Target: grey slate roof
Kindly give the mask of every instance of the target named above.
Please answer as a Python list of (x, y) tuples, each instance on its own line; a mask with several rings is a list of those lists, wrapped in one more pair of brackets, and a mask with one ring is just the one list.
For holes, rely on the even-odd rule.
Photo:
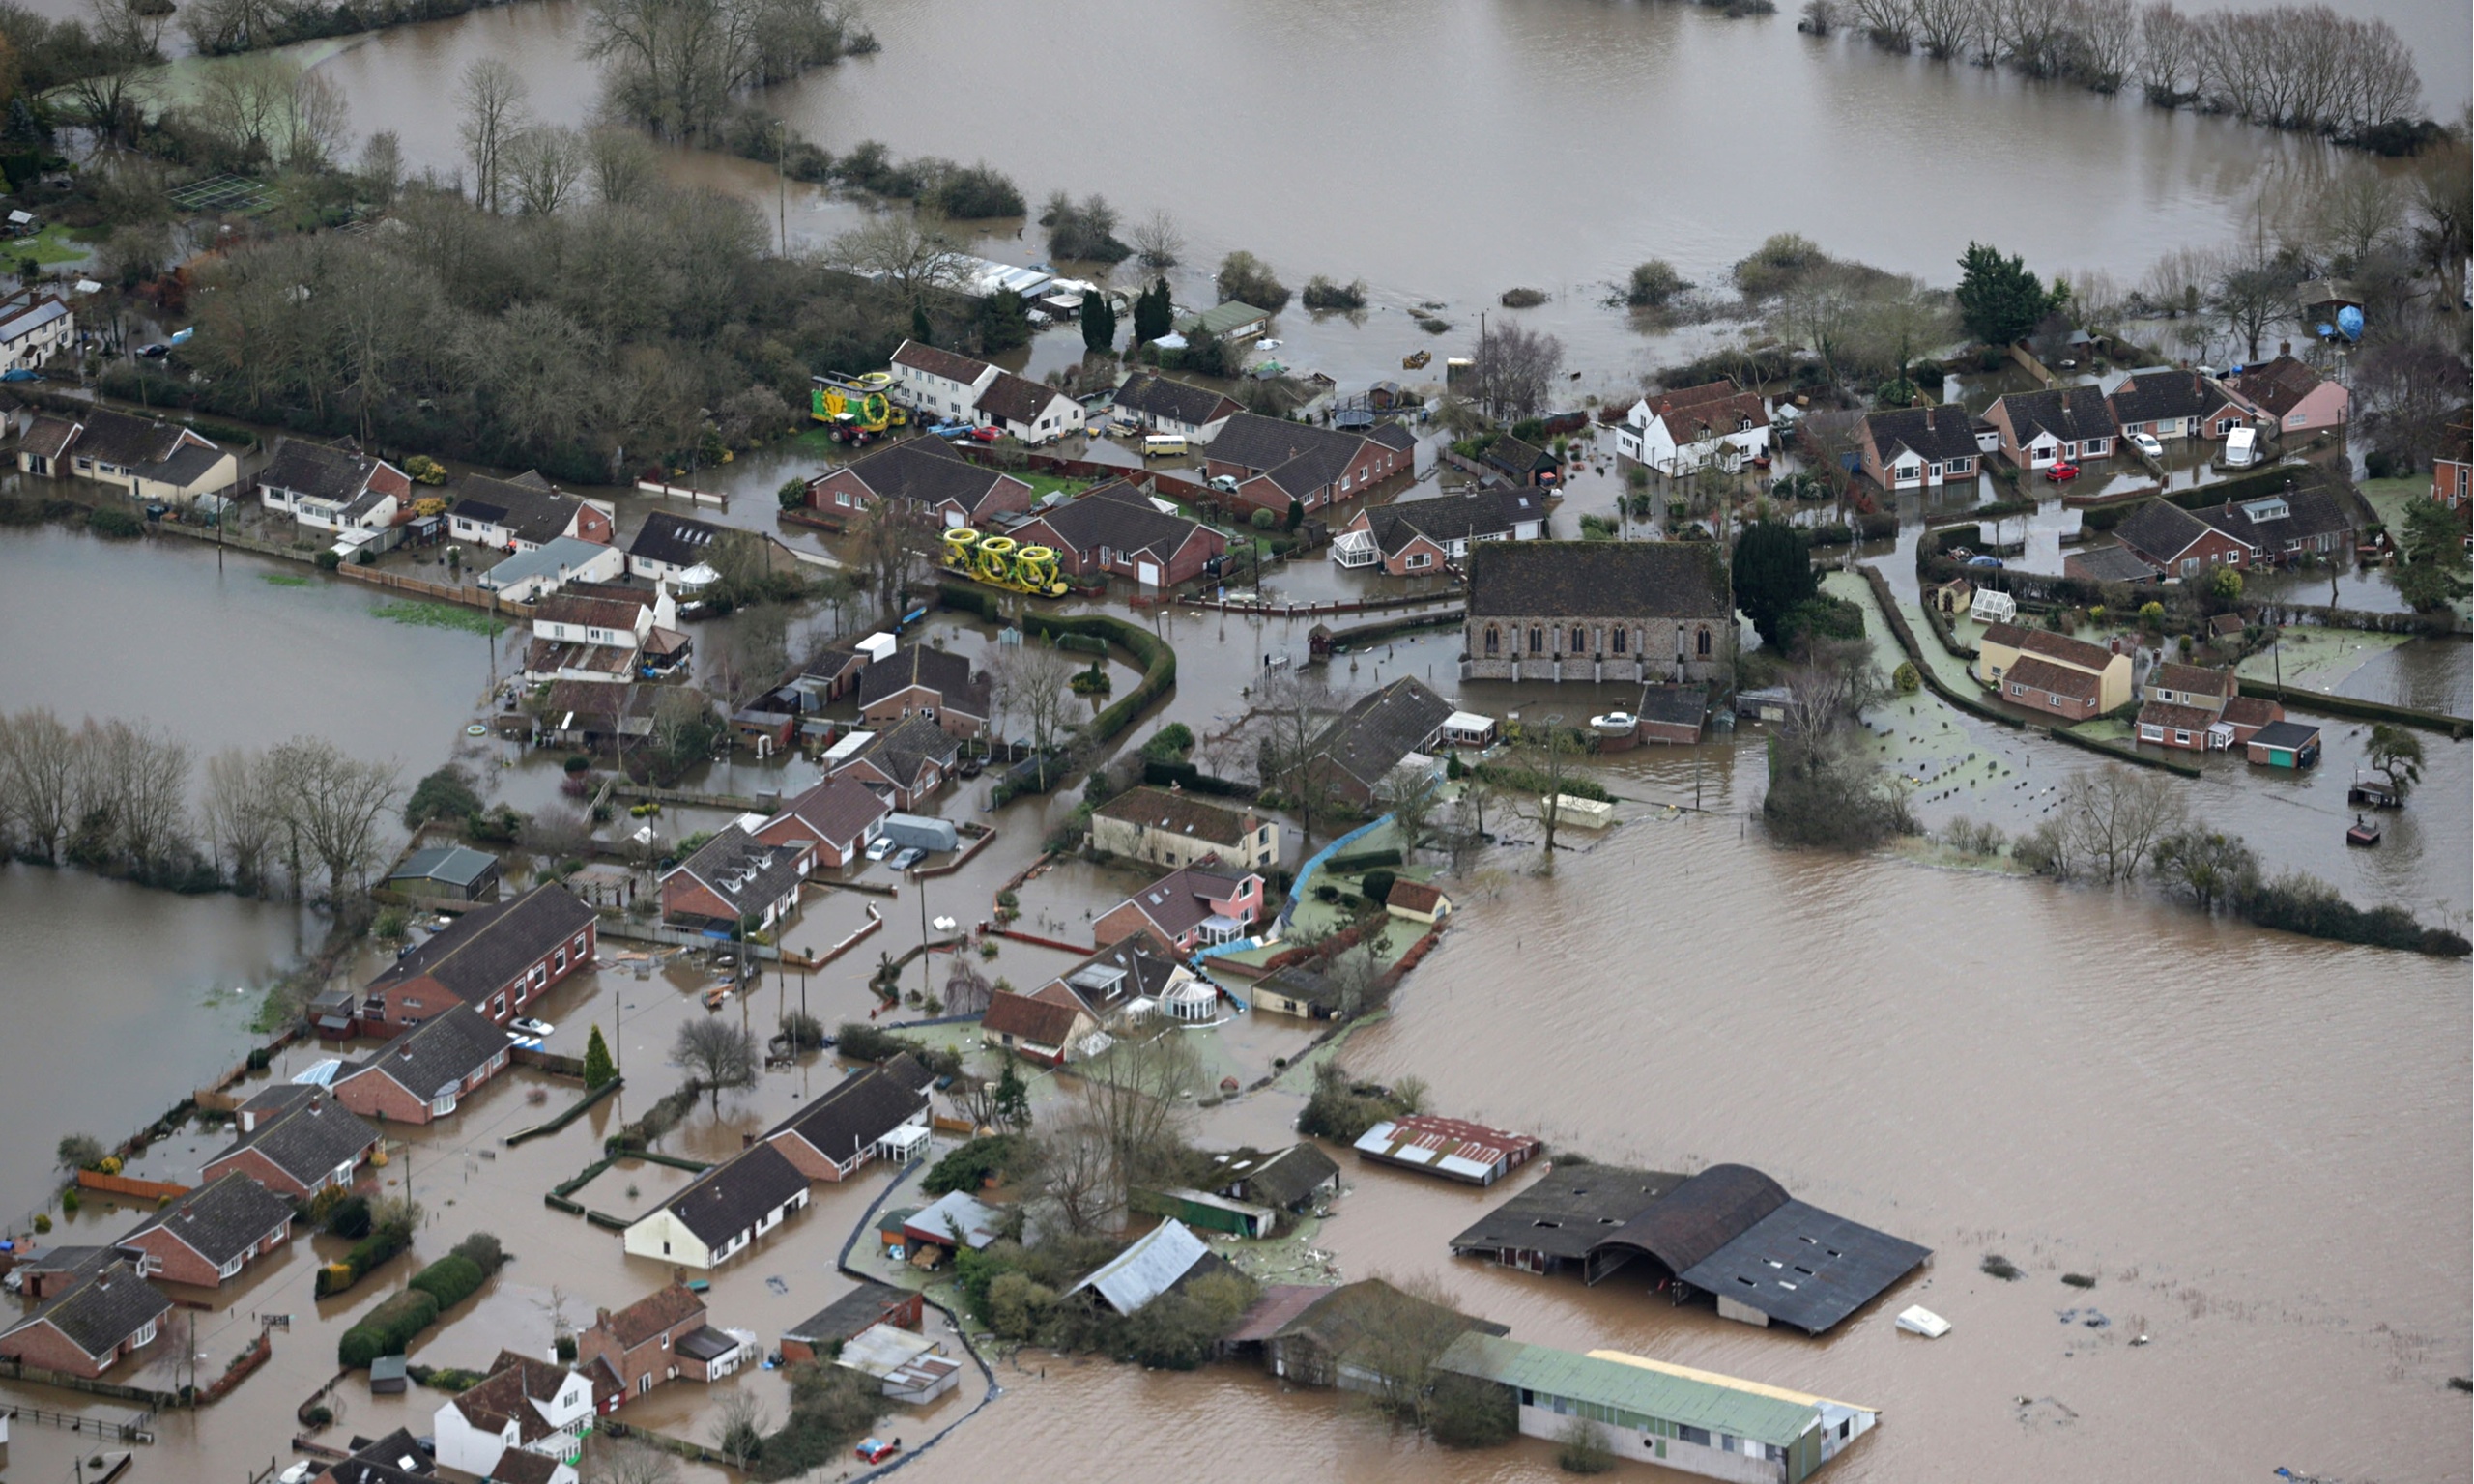
[(533, 473), (517, 480), (502, 480), (482, 475), (466, 475), (455, 481), (453, 514), (505, 528), (519, 538), (540, 545), (564, 534), (582, 502), (580, 499), (552, 490)]
[[(1263, 476), (1291, 497), (1304, 500), (1318, 490), (1337, 484), (1357, 455), (1364, 441), (1341, 434), (1346, 441), (1315, 443), (1292, 458), (1265, 471)], [(1209, 457), (1219, 458), (1216, 440)]]
[(217, 1268), (246, 1253), (258, 1242), (286, 1224), (294, 1216), (291, 1205), (245, 1174), (234, 1172), (198, 1188), (155, 1214), (119, 1241), (122, 1247), (153, 1230), (162, 1229)]
[(1773, 1320), (1817, 1335), (1831, 1328), (1929, 1258), (1931, 1250), (1791, 1199), (1713, 1253), (1678, 1275), (1684, 1283), (1759, 1310)]
[(1004, 487), (1021, 483), (996, 471), (969, 462), (939, 439), (922, 437), (894, 443), (852, 462), (846, 468), (873, 494), (881, 499), (896, 499), (931, 509), (950, 499), (968, 517), (973, 517), (990, 497)]
[(482, 1001), (510, 985), (517, 975), (593, 921), (595, 912), (556, 882), (542, 883), (513, 901), (474, 908), (369, 982), (371, 990), (427, 975), (466, 1001)]
[[(1313, 744), (1313, 756), (1328, 756), (1340, 769), (1368, 788), (1380, 784), (1410, 754), (1424, 747), (1455, 708), (1418, 680), (1404, 676), (1354, 702)], [(1491, 552), (1513, 549), (1507, 543), (1485, 543), (1477, 551)]]
[(2115, 526), (2116, 537), (2135, 552), (2169, 565), (2211, 529), (2207, 523), (2166, 499), (2151, 499)]
[(1001, 371), (978, 396), (976, 407), (992, 417), (1023, 424), (1035, 423), (1045, 409), (1064, 394), (1055, 389), (1012, 372)]
[(376, 1075), (393, 1081), (423, 1102), (454, 1088), (508, 1050), (505, 1033), (470, 1003), (461, 1003), (394, 1038), (365, 1059), (341, 1070), (335, 1079), (337, 1086), (358, 1076)]
[(959, 743), (929, 719), (914, 713), (889, 729), (873, 733), (867, 744), (854, 752), (849, 762), (865, 761), (906, 787), (913, 785), (931, 761), (949, 767), (959, 753)]
[(1200, 426), (1241, 411), (1239, 405), (1223, 393), (1148, 372), (1136, 372), (1117, 389), (1113, 405), (1180, 423)]
[(772, 844), (758, 840), (735, 822), (722, 830), (662, 878), (684, 874), (698, 881), (742, 911), (759, 911), (791, 892), (806, 877), (799, 850), (791, 844)]
[(1510, 534), (1512, 523), (1506, 511), (1506, 492), (1483, 490), (1456, 495), (1446, 495), (1379, 507), (1368, 512), (1369, 530), (1385, 556), (1395, 556), (1420, 533), (1441, 546), (1455, 540), (1472, 541)]
[(990, 716), (992, 683), (985, 673), (975, 675), (970, 661), (962, 654), (915, 642), (885, 661), (873, 663), (862, 671), (858, 700), (862, 709), (914, 686), (937, 692), (941, 708), (983, 720)]
[(2024, 445), (2041, 430), (2064, 441), (2118, 437), (2118, 426), (2101, 391), (2096, 386), (2082, 385), (2031, 392), (2005, 394), (1999, 403), (2008, 413), (2015, 440)]
[(805, 1320), (785, 1328), (783, 1338), (828, 1348), (882, 1321), (887, 1312), (908, 1300), (906, 1291), (864, 1277), (852, 1290)]
[(262, 487), (272, 487), (324, 500), (345, 503), (361, 493), (380, 463), (354, 448), (319, 444), (281, 437), (270, 461), (256, 477)]
[(807, 1188), (807, 1178), (769, 1143), (760, 1142), (698, 1179), (665, 1206), (667, 1210), (710, 1248), (719, 1248)]
[(184, 429), (176, 425), (148, 419), (101, 407), (81, 408), (76, 419), (84, 429), (74, 442), (74, 455), (128, 467), (157, 464), (174, 454), (183, 439)]
[(2351, 530), (2354, 523), (2335, 497), (2322, 490), (2296, 490), (2281, 497), (2290, 513), (2282, 517), (2254, 522), (2240, 502), (2197, 511), (2201, 520), (2241, 541), (2275, 553), (2294, 542)]
[(1601, 1239), (1634, 1219), (1688, 1179), (1683, 1174), (1592, 1164), (1559, 1164), (1451, 1240), (1453, 1252), (1530, 1249), (1567, 1260), (1579, 1261)]
[(1643, 616), (1730, 618), (1733, 604), (1711, 542), (1488, 542), (1474, 549), (1468, 557), (1470, 615), (1560, 618), (1590, 617), (1629, 618)]
[(212, 1157), (218, 1160), (245, 1149), (253, 1149), (273, 1165), (305, 1185), (314, 1186), (328, 1175), (357, 1159), (379, 1140), (376, 1128), (327, 1096), (312, 1095), (296, 1100), (240, 1136), (231, 1148)]
[(1040, 522), (1055, 534), (1059, 543), (1082, 554), (1105, 546), (1119, 553), (1149, 552), (1165, 561), (1204, 527), (1191, 520), (1161, 511), (1133, 487), (1114, 480), (1074, 499), (1037, 512)]
[(1339, 467), (1343, 467), (1363, 441), (1359, 436), (1243, 412), (1231, 415), (1208, 447), (1206, 457), (1213, 462), (1236, 465), (1254, 472), (1268, 472), (1310, 450), (1318, 448), (1342, 450)]
[(1508, 434), (1498, 436), (1484, 452), (1484, 463), (1514, 476), (1522, 483), (1530, 482), (1535, 473), (1555, 468), (1555, 462), (1547, 452)]
[[(146, 478), (179, 488), (190, 485), (206, 474), (226, 456), (219, 448), (185, 442), (177, 445), (165, 458), (136, 466), (140, 473)], [(354, 502), (351, 514), (364, 513), (377, 502), (370, 496)]]
[[(1235, 895), (1245, 879), (1244, 871), (1190, 867), (1173, 871), (1139, 890), (1126, 900), (1136, 905), (1146, 920), (1161, 933), (1164, 941), (1173, 941), (1215, 915), (1206, 895), (1223, 898)], [(1104, 959), (1108, 952), (1105, 950), (1084, 964)]]
[(1094, 816), (1158, 829), (1233, 848), (1247, 843), (1246, 816), (1191, 793), (1160, 787), (1136, 786), (1096, 808)]
[(2161, 368), (2150, 368), (2135, 371), (2110, 394), (2109, 400), (2117, 420), (2123, 424), (2204, 416), (2228, 405), (2233, 399), (2221, 385), (2195, 371)]
[(1320, 1147), (1309, 1141), (1302, 1141), (1271, 1156), (1247, 1171), (1229, 1176), (1226, 1185), (1232, 1188), (1242, 1183), (1246, 1199), (1255, 1204), (1286, 1209), (1299, 1205), (1338, 1174), (1338, 1166)]
[(690, 567), (706, 559), (716, 539), (723, 534), (723, 528), (670, 512), (657, 511), (650, 514), (630, 544), (629, 553), (636, 557), (680, 567)]
[(2065, 566), (2074, 569), (2070, 575), (2096, 582), (2145, 582), (2156, 576), (2156, 568), (2126, 546), (2117, 544), (2073, 552), (2066, 556)]
[(1891, 462), (1894, 451), (1901, 446), (1930, 462), (1975, 458), (1980, 454), (1973, 429), (1974, 418), (1962, 407), (1951, 403), (1933, 407), (1903, 409), (1868, 414), (1863, 426), (1875, 451), (1884, 464)]
[[(1139, 930), (1093, 953), (1034, 993), (1047, 1001), (1050, 987), (1058, 987), (1102, 1019), (1135, 997), (1157, 998), (1164, 993), (1181, 966), (1167, 941), (1147, 930)], [(1153, 889), (1186, 875), (1182, 870), (1137, 895), (1157, 921), (1170, 921), (1171, 907), (1148, 905)], [(1189, 887), (1214, 881), (1235, 883), (1243, 878), (1234, 874), (1202, 872), (1200, 878), (1184, 883)], [(1198, 909), (1187, 927), (1211, 915), (1197, 897), (1189, 897), (1189, 909)], [(1173, 917), (1182, 923), (1185, 914), (1178, 912)]]
[(111, 1355), (116, 1348), (172, 1308), (171, 1300), (139, 1276), (133, 1265), (124, 1260), (104, 1264), (84, 1280), (39, 1306), (17, 1324), (0, 1331), (0, 1338), (46, 1322), (91, 1357), (101, 1359)]
[(829, 1158), (840, 1160), (853, 1158), (927, 1106), (931, 1074), (906, 1051), (883, 1064), (859, 1070), (782, 1121), (766, 1134), (767, 1139), (793, 1134)]
[(1396, 421), (1387, 421), (1378, 424), (1369, 430), (1366, 436), (1372, 441), (1399, 451), (1411, 451), (1418, 442), (1416, 432), (1404, 424)]

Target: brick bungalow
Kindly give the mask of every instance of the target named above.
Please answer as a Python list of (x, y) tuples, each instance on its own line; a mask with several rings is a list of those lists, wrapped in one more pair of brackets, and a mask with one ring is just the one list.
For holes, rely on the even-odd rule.
[(2007, 394), (1997, 400), (1984, 416), (1997, 432), (2000, 451), (2021, 469), (2047, 470), (2058, 462), (2078, 462), (2110, 456), (2120, 432), (2101, 391), (2092, 385), (2075, 385), (2031, 392)]
[(2210, 730), (2219, 724), (2219, 713), (2204, 707), (2150, 700), (2143, 704), (2137, 717), (2136, 729), (2138, 741), (2184, 750), (2204, 752), (2210, 748)]
[(460, 1102), (503, 1070), (510, 1061), (509, 1044), (503, 1030), (471, 1005), (461, 1004), (401, 1034), (366, 1059), (341, 1070), (330, 1085), (336, 1100), (353, 1113), (397, 1123), (422, 1125), (454, 1113)]
[(874, 1157), (881, 1141), (905, 1127), (925, 1127), (929, 1121), (931, 1073), (906, 1052), (880, 1065), (861, 1069), (784, 1120), (763, 1137), (766, 1142), (810, 1181), (840, 1182), (852, 1176)]
[(132, 1263), (118, 1261), (102, 1265), (81, 1283), (43, 1304), (0, 1333), (0, 1358), (94, 1380), (156, 1339), (163, 1316), (173, 1308), (172, 1301), (141, 1277)]
[(377, 1129), (321, 1091), (302, 1090), (305, 1095), (253, 1117), (245, 1108), (244, 1130), (232, 1148), (209, 1159), (203, 1167), (203, 1179), (210, 1183), (236, 1172), (245, 1174), (278, 1195), (303, 1200), (328, 1187), (346, 1185), (381, 1140)]
[(1438, 744), (1453, 707), (1417, 679), (1403, 677), (1357, 700), (1312, 743), (1307, 767), (1317, 769), (1331, 790), (1360, 805), (1369, 804), (1387, 780), (1414, 756), (1424, 756)]
[(675, 1283), (618, 1311), (600, 1309), (593, 1324), (577, 1334), (577, 1364), (580, 1371), (596, 1368), (606, 1375), (615, 1389), (604, 1405), (606, 1411), (682, 1374), (683, 1357), (676, 1351), (676, 1342), (706, 1327), (707, 1311), (704, 1298), (681, 1283)]
[(963, 655), (915, 642), (885, 660), (869, 665), (860, 676), (859, 706), (864, 721), (882, 726), (915, 715), (924, 716), (955, 738), (976, 738), (988, 730), (992, 714), (992, 682), (985, 671), (974, 673), (970, 661)]
[(294, 1215), (292, 1206), (245, 1174), (233, 1172), (178, 1199), (119, 1241), (115, 1247), (135, 1259), (140, 1275), (200, 1287), (216, 1287), (239, 1274), (250, 1261), (269, 1254), (289, 1241)]
[(955, 766), (960, 745), (935, 723), (914, 714), (888, 730), (873, 733), (836, 768), (836, 776), (849, 775), (873, 787), (880, 787), (898, 810), (910, 811), (938, 788)]
[(1864, 474), (1885, 490), (1938, 488), (1952, 482), (1971, 483), (1976, 478), (1980, 454), (1973, 416), (1958, 404), (1871, 413), (1864, 417), (1857, 430), (1857, 449)]
[(886, 499), (899, 500), (933, 523), (947, 527), (976, 525), (1006, 512), (1026, 512), (1032, 504), (1032, 488), (1021, 479), (968, 461), (938, 438), (919, 437), (893, 443), (809, 481), (806, 502), (822, 513), (849, 517)]
[(1079, 578), (1121, 577), (1149, 589), (1200, 580), (1208, 564), (1226, 551), (1227, 537), (1194, 521), (1160, 510), (1143, 492), (1122, 481), (1109, 481), (1066, 503), (1048, 506), (1011, 533), (1021, 544), (1048, 546), (1058, 553), (1061, 571)]
[(2144, 433), (2160, 439), (2198, 438), (2221, 441), (2230, 430), (2250, 425), (2253, 417), (2244, 403), (2214, 379), (2195, 371), (2167, 368), (2148, 368), (2132, 372), (2106, 398), (2124, 436)]
[(1056, 1067), (1067, 1061), (1070, 1047), (1098, 1028), (1071, 998), (1049, 999), (1001, 989), (993, 994), (981, 1021), (982, 1042), (1042, 1066)]
[(1245, 413), (1232, 415), (1205, 451), (1205, 472), (1210, 476), (1235, 478), (1240, 484), (1230, 502), (1241, 507), (1269, 509), (1283, 517), (1293, 500), (1310, 511), (1363, 494), (1376, 485), (1414, 469), (1414, 439), (1408, 447), (1395, 446), (1391, 441)]
[(2349, 552), (2355, 544), (2355, 527), (2345, 501), (2323, 489), (2300, 489), (2282, 494), (2210, 507), (2196, 512), (2198, 518), (2247, 548), (2249, 565), (2287, 563), (2302, 557), (2334, 557)]
[(2315, 370), (2292, 357), (2288, 341), (2275, 359), (2226, 378), (2226, 387), (2253, 408), (2261, 422), (2274, 427), (2286, 438), (2342, 430), (2348, 421), (2350, 393), (2343, 384), (2321, 378)]
[(754, 831), (757, 840), (769, 845), (789, 847), (800, 840), (812, 843), (811, 874), (819, 874), (844, 867), (860, 856), (893, 808), (854, 778), (836, 774), (786, 803), (782, 812)]
[(863, 1277), (853, 1289), (818, 1313), (784, 1329), (779, 1350), (786, 1365), (831, 1358), (845, 1341), (878, 1323), (916, 1331), (924, 1322), (924, 1295)]
[(1542, 501), (1535, 489), (1524, 487), (1511, 490), (1484, 489), (1360, 510), (1342, 533), (1364, 538), (1387, 576), (1410, 576), (1439, 572), (1449, 563), (1464, 561), (1474, 545), (1481, 542), (1539, 539), (1544, 528)]
[(1188, 867), (1153, 882), (1100, 917), (1094, 924), (1094, 940), (1107, 946), (1146, 928), (1183, 955), (1200, 947), (1228, 942), (1243, 935), (1247, 925), (1262, 913), (1263, 880), (1256, 874)]
[[(2086, 715), (2103, 714), (2128, 704), (2134, 698), (2129, 656), (2071, 637), (2005, 622), (1989, 625), (1980, 638), (1976, 670), (1979, 680), (2010, 698), (2043, 710), (2061, 710), (2077, 718), (2081, 700), (2093, 707)], [(2059, 684), (2050, 669), (2088, 675), (2091, 685)], [(2042, 666), (2022, 679), (2018, 672), (2031, 663)], [(2056, 696), (2069, 702), (2066, 706), (2051, 703)], [(2029, 689), (2013, 692), (2014, 679)]]
[(2085, 671), (2072, 669), (2030, 655), (2010, 666), (2001, 683), (2001, 694), (2017, 705), (2052, 712), (2072, 721), (2086, 720), (2103, 713), (2100, 677)]
[(1222, 393), (1145, 371), (1136, 371), (1116, 389), (1112, 411), (1117, 421), (1138, 425), (1144, 432), (1182, 435), (1198, 446), (1211, 442), (1230, 417), (1244, 411), (1238, 403)]
[(814, 842), (791, 838), (781, 843), (766, 842), (734, 822), (659, 878), (663, 922), (675, 927), (734, 932), (751, 918), (758, 928), (767, 929), (796, 914), (803, 885), (816, 860)]
[(2118, 524), (2114, 531), (2121, 544), (2139, 557), (2163, 572), (2189, 579), (2218, 566), (2248, 567), (2252, 556), (2251, 546), (2169, 501), (2161, 499), (2148, 501)]
[(549, 881), (511, 902), (476, 907), (399, 959), (365, 986), (359, 1019), (361, 1034), (387, 1035), (443, 1013), (458, 1003), (471, 1005), (501, 1026), (593, 959), (597, 936), (597, 915), (562, 885)]
[(2230, 746), (2245, 746), (2250, 738), (2265, 728), (2286, 719), (2282, 704), (2264, 698), (2236, 696), (2229, 700), (2220, 715), (2221, 722), (2232, 730)]
[(2463, 513), (2474, 507), (2474, 413), (2461, 410), (2450, 419), (2433, 461), (2431, 498), (2453, 511)]

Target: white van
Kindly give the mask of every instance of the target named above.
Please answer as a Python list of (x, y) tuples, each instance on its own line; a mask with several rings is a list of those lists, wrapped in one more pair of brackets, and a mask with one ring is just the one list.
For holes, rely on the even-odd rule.
[(2258, 434), (2255, 428), (2243, 427), (2229, 430), (2227, 435), (2223, 458), (2224, 466), (2232, 469), (2249, 468), (2258, 462), (2259, 456), (2257, 442)]
[(1168, 434), (1151, 434), (1143, 438), (1143, 454), (1145, 458), (1184, 456), (1188, 451), (1188, 439), (1182, 435)]

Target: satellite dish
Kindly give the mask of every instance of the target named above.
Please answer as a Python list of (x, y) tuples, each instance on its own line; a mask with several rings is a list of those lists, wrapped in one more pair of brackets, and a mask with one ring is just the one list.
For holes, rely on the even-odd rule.
[(2359, 341), (2364, 328), (2364, 317), (2361, 308), (2349, 305), (2340, 309), (2336, 320), (2337, 328), (2348, 341)]

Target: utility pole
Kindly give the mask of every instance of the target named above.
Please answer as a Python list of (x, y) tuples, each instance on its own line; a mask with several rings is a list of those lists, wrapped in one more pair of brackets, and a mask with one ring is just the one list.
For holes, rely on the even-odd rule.
[(776, 119), (777, 219), (780, 235), (780, 256), (787, 259), (786, 171), (787, 138), (787, 120)]
[(929, 921), (924, 881), (914, 874), (914, 883), (918, 889), (922, 928), (921, 961), (922, 966), (923, 1001), (931, 989), (929, 962)]

